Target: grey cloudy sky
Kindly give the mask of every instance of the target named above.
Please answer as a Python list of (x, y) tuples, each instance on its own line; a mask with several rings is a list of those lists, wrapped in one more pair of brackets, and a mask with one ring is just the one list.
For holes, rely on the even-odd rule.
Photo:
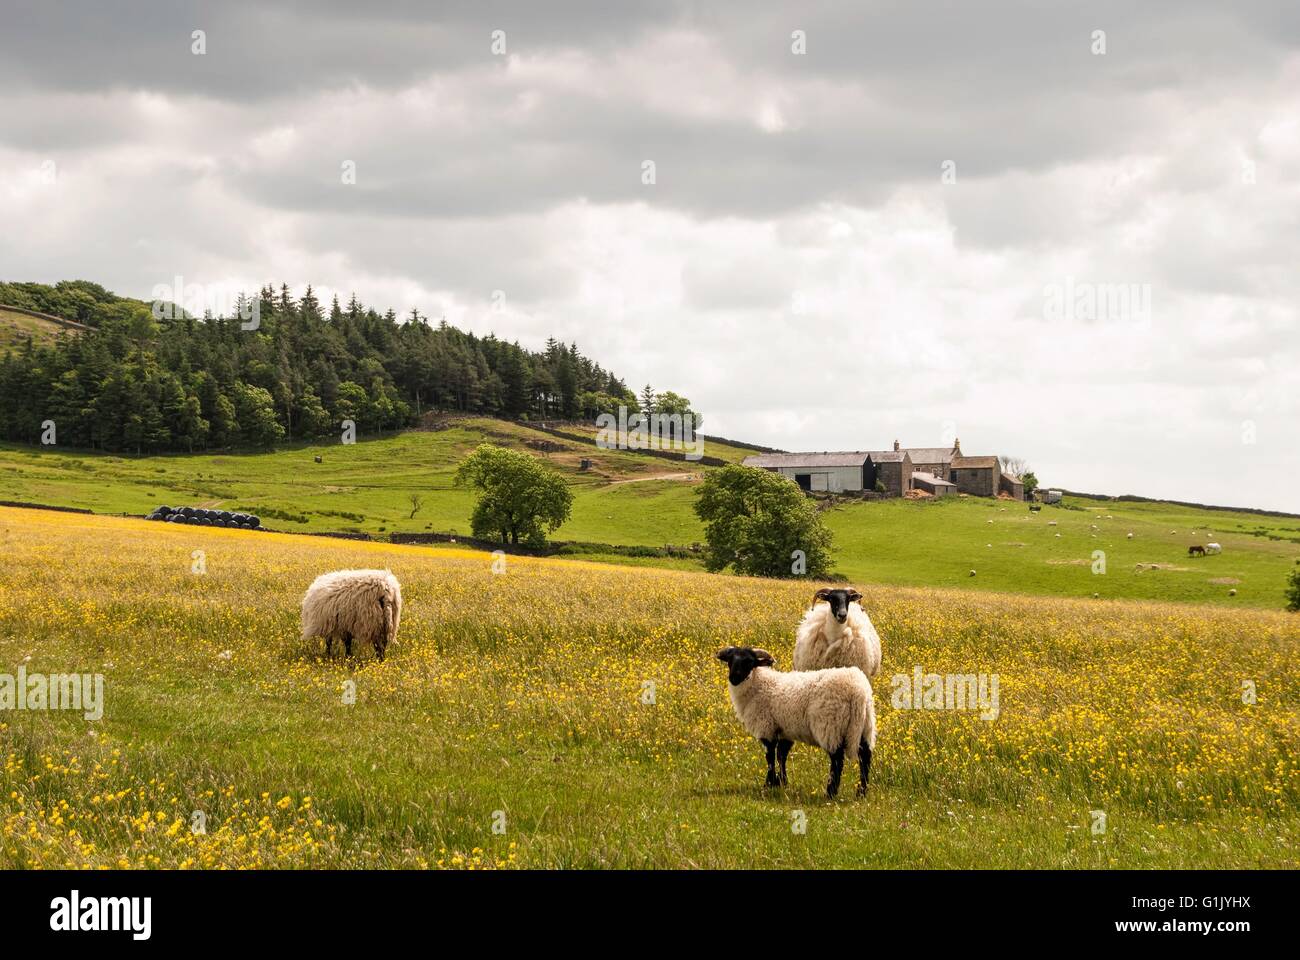
[[(936, 444), (956, 433), (968, 451), (1022, 455), (1049, 484), (1299, 511), (1297, 434), (1300, 376), (1300, 7), (1292, 0), (1229, 5), (1191, 0), (1133, 3), (542, 3), (0, 3), (0, 279), (87, 279), (140, 298), (177, 275), (220, 290), (285, 281), (429, 315), (535, 346), (549, 335), (572, 341), (638, 386), (646, 381), (687, 394), (716, 433), (796, 450)], [(1087, 319), (1086, 297), (1106, 289), (1137, 294)], [(192, 53), (194, 30), (205, 31), (206, 54)], [(343, 162), (355, 163), (356, 184), (342, 183)], [(505, 31), (505, 54), (492, 52), (494, 30)], [(655, 162), (655, 184), (641, 182), (644, 161)]]

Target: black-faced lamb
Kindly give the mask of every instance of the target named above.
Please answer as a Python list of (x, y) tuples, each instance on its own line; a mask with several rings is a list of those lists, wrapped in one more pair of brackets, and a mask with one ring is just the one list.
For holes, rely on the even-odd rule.
[(796, 632), (793, 667), (797, 671), (819, 670), (836, 667), (856, 666), (868, 677), (877, 677), (881, 664), (881, 642), (876, 630), (860, 604), (863, 595), (852, 589), (820, 589), (814, 595), (812, 608), (806, 613)]
[(402, 602), (400, 584), (389, 570), (343, 570), (324, 574), (314, 580), (302, 599), (302, 640), (318, 637), (324, 638), (326, 655), (330, 652), (331, 641), (337, 637), (344, 642), (346, 655), (351, 656), (353, 640), (372, 645), (378, 658), (383, 661), (388, 646), (395, 638), (400, 622)]
[(775, 786), (786, 784), (786, 758), (795, 741), (820, 747), (830, 756), (830, 776), (826, 788), (827, 798), (833, 798), (838, 790), (847, 750), (856, 750), (859, 762), (860, 780), (856, 795), (865, 796), (876, 735), (874, 700), (869, 681), (857, 666), (806, 672), (781, 672), (774, 669), (775, 659), (765, 650), (746, 647), (727, 647), (716, 655), (729, 667), (729, 692), (734, 711), (747, 732), (761, 741), (766, 749), (768, 767), (766, 785)]

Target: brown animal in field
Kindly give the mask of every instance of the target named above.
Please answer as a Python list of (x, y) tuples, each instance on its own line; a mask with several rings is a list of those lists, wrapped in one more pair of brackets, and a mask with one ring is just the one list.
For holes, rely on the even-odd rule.
[(1188, 553), (1189, 557), (1194, 556), (1206, 556), (1206, 548), (1202, 545), (1193, 545), (1188, 547)]

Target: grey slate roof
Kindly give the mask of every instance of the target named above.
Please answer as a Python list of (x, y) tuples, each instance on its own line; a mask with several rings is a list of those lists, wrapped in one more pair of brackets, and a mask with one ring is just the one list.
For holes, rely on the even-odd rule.
[(964, 456), (952, 458), (950, 466), (955, 469), (971, 469), (984, 468), (999, 469), (999, 462), (997, 456)]
[(907, 452), (914, 463), (947, 463), (953, 459), (953, 450), (949, 448), (902, 448), (902, 452)]
[(860, 467), (865, 464), (868, 454), (863, 451), (839, 452), (768, 454), (746, 457), (742, 462), (743, 466), (768, 468), (833, 467)]
[(884, 451), (870, 451), (868, 454), (873, 462), (877, 463), (894, 462), (902, 462), (908, 455), (907, 451), (903, 450), (896, 451), (890, 450)]

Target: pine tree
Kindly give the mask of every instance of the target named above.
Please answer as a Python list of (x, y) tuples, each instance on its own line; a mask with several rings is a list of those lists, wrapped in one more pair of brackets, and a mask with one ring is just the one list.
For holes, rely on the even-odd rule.
[(39, 443), (42, 421), (55, 419), (61, 444), (136, 452), (270, 445), (287, 436), (307, 438), (335, 433), (342, 419), (354, 419), (368, 433), (405, 426), (429, 410), (458, 410), (519, 418), (588, 416), (638, 401), (618, 376), (581, 354), (577, 345), (548, 338), (542, 351), (531, 351), (490, 334), (482, 337), (449, 326), (444, 316), (435, 326), (415, 307), (400, 322), (395, 311), (370, 310), (351, 295), (345, 309), (331, 296), (327, 323), (311, 286), (296, 302), (286, 284), (262, 286), (256, 293), (260, 327), (245, 329), (243, 300), (229, 317), (179, 315), (156, 323), (149, 304), (115, 295), (94, 284), (73, 282), (54, 285), (0, 283), (0, 302), (82, 320), (92, 330), (42, 346), (29, 339), (0, 353), (0, 440)]

